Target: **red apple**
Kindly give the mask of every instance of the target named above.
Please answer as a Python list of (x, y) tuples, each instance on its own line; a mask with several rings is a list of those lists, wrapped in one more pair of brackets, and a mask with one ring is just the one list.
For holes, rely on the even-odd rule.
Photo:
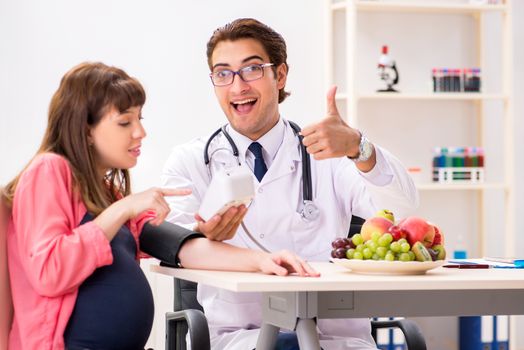
[(444, 237), (440, 228), (437, 226), (431, 223), (430, 224), (434, 227), (435, 233), (435, 235), (434, 240), (432, 245), (444, 245)]
[(392, 225), (388, 230), (389, 234), (390, 232), (393, 238), (393, 241), (397, 241), (402, 238), (406, 238), (407, 236), (407, 235), (406, 231), (401, 230), (399, 226), (397, 225)]
[(435, 235), (435, 231), (434, 226), (428, 223), (425, 219), (418, 217), (409, 217), (399, 223), (399, 228), (407, 233), (407, 239), (412, 247), (416, 242), (420, 242), (427, 248), (432, 247)]
[(394, 224), (389, 220), (382, 217), (373, 217), (366, 220), (363, 225), (361, 229), (361, 234), (364, 241), (370, 240), (374, 232), (378, 232), (381, 236), (384, 233), (388, 232), (388, 229)]

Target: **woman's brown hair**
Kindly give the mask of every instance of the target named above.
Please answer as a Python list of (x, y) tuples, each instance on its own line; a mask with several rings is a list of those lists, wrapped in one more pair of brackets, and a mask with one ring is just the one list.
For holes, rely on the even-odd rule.
[[(208, 42), (206, 51), (209, 69), (213, 69), (211, 60), (213, 52), (218, 44), (223, 41), (235, 41), (241, 39), (253, 39), (261, 43), (269, 57), (270, 61), (275, 65), (272, 68), (276, 75), (276, 68), (283, 64), (288, 72), (289, 68), (287, 61), (287, 50), (285, 41), (281, 35), (268, 26), (255, 19), (249, 18), (240, 18), (215, 30)], [(285, 91), (283, 88), (279, 90), (279, 103), (283, 102), (290, 93)]]
[[(119, 198), (130, 194), (130, 178), (128, 169), (110, 169), (107, 173), (105, 179), (101, 179), (96, 166), (94, 148), (89, 145), (88, 139), (89, 129), (96, 126), (109, 109), (114, 108), (121, 112), (131, 107), (142, 106), (145, 102), (146, 97), (144, 89), (138, 81), (119, 68), (108, 66), (102, 63), (93, 63), (87, 62), (74, 67), (64, 75), (57, 90), (52, 97), (48, 114), (48, 123), (42, 143), (35, 156), (42, 153), (49, 152), (63, 156), (69, 162), (75, 181), (76, 188), (90, 213), (97, 215)], [(23, 170), (4, 188), (4, 195), (8, 203), (12, 204), (16, 187)]]

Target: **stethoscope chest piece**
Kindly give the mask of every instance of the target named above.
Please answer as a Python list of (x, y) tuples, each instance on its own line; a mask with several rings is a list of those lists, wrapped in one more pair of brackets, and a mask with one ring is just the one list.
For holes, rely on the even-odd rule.
[(304, 203), (304, 207), (301, 213), (303, 219), (307, 221), (313, 221), (318, 219), (320, 215), (320, 211), (316, 205), (311, 201), (305, 199)]

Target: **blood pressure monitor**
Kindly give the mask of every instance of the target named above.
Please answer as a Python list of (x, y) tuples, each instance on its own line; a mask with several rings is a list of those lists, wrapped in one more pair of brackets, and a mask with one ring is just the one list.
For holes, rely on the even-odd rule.
[(223, 169), (214, 173), (208, 188), (205, 194), (200, 207), (198, 213), (206, 222), (218, 213), (220, 215), (226, 212), (229, 208), (239, 206), (243, 204), (248, 206), (252, 200), (255, 194), (254, 187), (254, 180), (251, 171), (244, 166), (236, 166), (230, 169)]

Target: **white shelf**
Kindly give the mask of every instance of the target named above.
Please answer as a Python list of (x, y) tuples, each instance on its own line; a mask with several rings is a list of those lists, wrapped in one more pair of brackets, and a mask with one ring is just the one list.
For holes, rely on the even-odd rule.
[(429, 183), (422, 183), (420, 184), (416, 184), (417, 189), (422, 191), (428, 191), (459, 190), (488, 190), (495, 189), (504, 190), (508, 187), (503, 183), (462, 183), (464, 184), (457, 183), (451, 184)]
[[(357, 99), (362, 101), (369, 100), (452, 100), (467, 101), (490, 100), (507, 100), (507, 95), (500, 93), (426, 93), (389, 93), (379, 93), (361, 94), (356, 96)], [(336, 100), (343, 100), (348, 98), (348, 95), (344, 93), (336, 94)]]
[(443, 92), (445, 93), (377, 93), (358, 95), (357, 98), (361, 100), (381, 100), (385, 99), (392, 100), (494, 100), (498, 99), (503, 100), (507, 98), (507, 96), (503, 94), (470, 93), (450, 93)]
[[(438, 13), (461, 13), (472, 14), (482, 12), (495, 11), (499, 11), (503, 12), (507, 10), (507, 6), (503, 4), (497, 5), (476, 5), (468, 4), (444, 3), (446, 1), (426, 3), (413, 3), (401, 1), (370, 1), (361, 0), (354, 2), (357, 10), (369, 12), (424, 12), (429, 13), (433, 12)], [(348, 6), (346, 1), (332, 3), (332, 10), (343, 10)]]

